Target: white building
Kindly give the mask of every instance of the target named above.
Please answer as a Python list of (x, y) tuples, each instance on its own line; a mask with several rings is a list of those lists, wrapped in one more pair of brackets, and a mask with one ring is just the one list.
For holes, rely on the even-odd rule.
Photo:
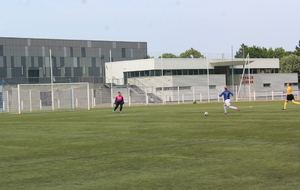
[[(217, 98), (217, 94), (222, 91), (225, 86), (229, 87), (231, 91), (243, 97), (250, 96), (249, 92), (253, 93), (268, 92), (274, 91), (281, 92), (285, 90), (285, 84), (288, 83), (298, 84), (298, 73), (278, 73), (279, 67), (279, 58), (267, 59), (217, 59), (195, 58), (184, 59), (180, 58), (159, 58), (157, 59), (147, 59), (127, 61), (111, 62), (105, 63), (106, 69), (106, 83), (116, 85), (134, 85), (148, 93), (150, 92), (154, 95), (162, 97), (167, 100), (174, 101), (181, 98), (180, 95), (185, 90), (185, 96), (196, 96), (200, 95), (204, 98)], [(190, 99), (196, 99), (191, 97)], [(191, 93), (186, 93), (188, 91)]]

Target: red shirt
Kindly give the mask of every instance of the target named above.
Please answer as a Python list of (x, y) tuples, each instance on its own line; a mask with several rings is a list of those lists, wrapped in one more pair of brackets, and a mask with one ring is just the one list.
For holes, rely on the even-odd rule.
[(122, 101), (123, 101), (123, 96), (121, 95), (117, 95), (115, 99), (115, 100), (119, 102)]

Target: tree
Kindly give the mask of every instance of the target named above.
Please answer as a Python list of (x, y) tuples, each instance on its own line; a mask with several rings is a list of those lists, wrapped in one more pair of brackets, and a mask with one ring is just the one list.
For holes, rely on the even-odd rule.
[(300, 39), (297, 47), (297, 44), (296, 46), (295, 50), (296, 48), (295, 53), (296, 55), (300, 56)]
[(183, 53), (181, 53), (179, 57), (182, 58), (197, 58), (204, 57), (200, 52), (192, 48), (188, 50), (187, 50)]
[(254, 46), (250, 47), (246, 46), (248, 45), (242, 44), (239, 50), (239, 51), (236, 52), (235, 58), (245, 58), (249, 53), (251, 59), (252, 58), (281, 58), (286, 55), (287, 55), (287, 53), (282, 47), (273, 49), (271, 48), (268, 49), (264, 47)]
[(248, 46), (243, 43), (243, 45), (242, 43), (240, 48), (236, 53), (235, 58), (245, 58), (246, 57), (245, 50), (246, 49), (247, 51), (248, 47)]
[(164, 58), (179, 58), (177, 56), (171, 53), (163, 53), (165, 54), (161, 54), (163, 55), (158, 57), (161, 58), (161, 57)]
[(144, 58), (147, 59), (153, 59), (155, 57), (153, 56), (148, 55)]
[[(300, 71), (300, 56), (298, 56), (293, 54), (291, 55), (286, 56), (281, 59), (280, 60), (280, 72), (283, 73), (298, 73), (299, 75)], [(298, 79), (299, 81), (299, 78)]]

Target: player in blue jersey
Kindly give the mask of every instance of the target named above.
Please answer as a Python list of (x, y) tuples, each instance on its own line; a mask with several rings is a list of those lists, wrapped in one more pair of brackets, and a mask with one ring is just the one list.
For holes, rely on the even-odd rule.
[(237, 107), (231, 106), (230, 102), (231, 104), (230, 96), (232, 96), (235, 100), (235, 98), (232, 92), (228, 91), (228, 89), (229, 88), (225, 87), (223, 92), (220, 95), (219, 93), (220, 98), (222, 95), (224, 98), (224, 114), (227, 114), (227, 107), (231, 108), (229, 109), (234, 109), (239, 111), (241, 110)]

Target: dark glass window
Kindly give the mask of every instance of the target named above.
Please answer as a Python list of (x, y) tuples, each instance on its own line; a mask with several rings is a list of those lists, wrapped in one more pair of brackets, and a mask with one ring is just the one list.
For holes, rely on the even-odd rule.
[(11, 66), (13, 69), (14, 65), (14, 58), (15, 57), (11, 56)]
[(126, 53), (125, 48), (122, 48), (122, 58), (125, 58), (126, 57)]
[(72, 75), (71, 72), (71, 67), (65, 67), (65, 76), (68, 77), (66, 76), (70, 77)]
[(96, 58), (94, 57), (92, 57), (92, 67), (96, 67)]
[(86, 48), (85, 47), (81, 47), (81, 51), (82, 57), (86, 57)]
[(59, 67), (53, 67), (53, 76), (61, 76), (61, 68)]
[(148, 76), (154, 76), (154, 71), (152, 70), (150, 70), (150, 75)]
[(39, 67), (43, 67), (43, 57), (38, 57), (38, 63)]
[(27, 57), (23, 56), (21, 58), (21, 63), (22, 67), (24, 67), (25, 69), (26, 65), (26, 58)]
[(134, 77), (139, 77), (139, 71), (135, 71), (134, 73)]
[(4, 52), (3, 51), (3, 45), (0, 45), (0, 56), (3, 56)]
[(65, 61), (64, 57), (60, 57), (60, 66), (63, 67), (65, 66)]
[(73, 57), (73, 47), (70, 47), (70, 57)]
[(162, 74), (161, 70), (155, 70), (155, 76), (161, 76)]
[(23, 76), (22, 73), (22, 67), (14, 67), (16, 68), (12, 68), (12, 77), (22, 77)]
[(34, 67), (34, 57), (31, 57), (31, 67)]

